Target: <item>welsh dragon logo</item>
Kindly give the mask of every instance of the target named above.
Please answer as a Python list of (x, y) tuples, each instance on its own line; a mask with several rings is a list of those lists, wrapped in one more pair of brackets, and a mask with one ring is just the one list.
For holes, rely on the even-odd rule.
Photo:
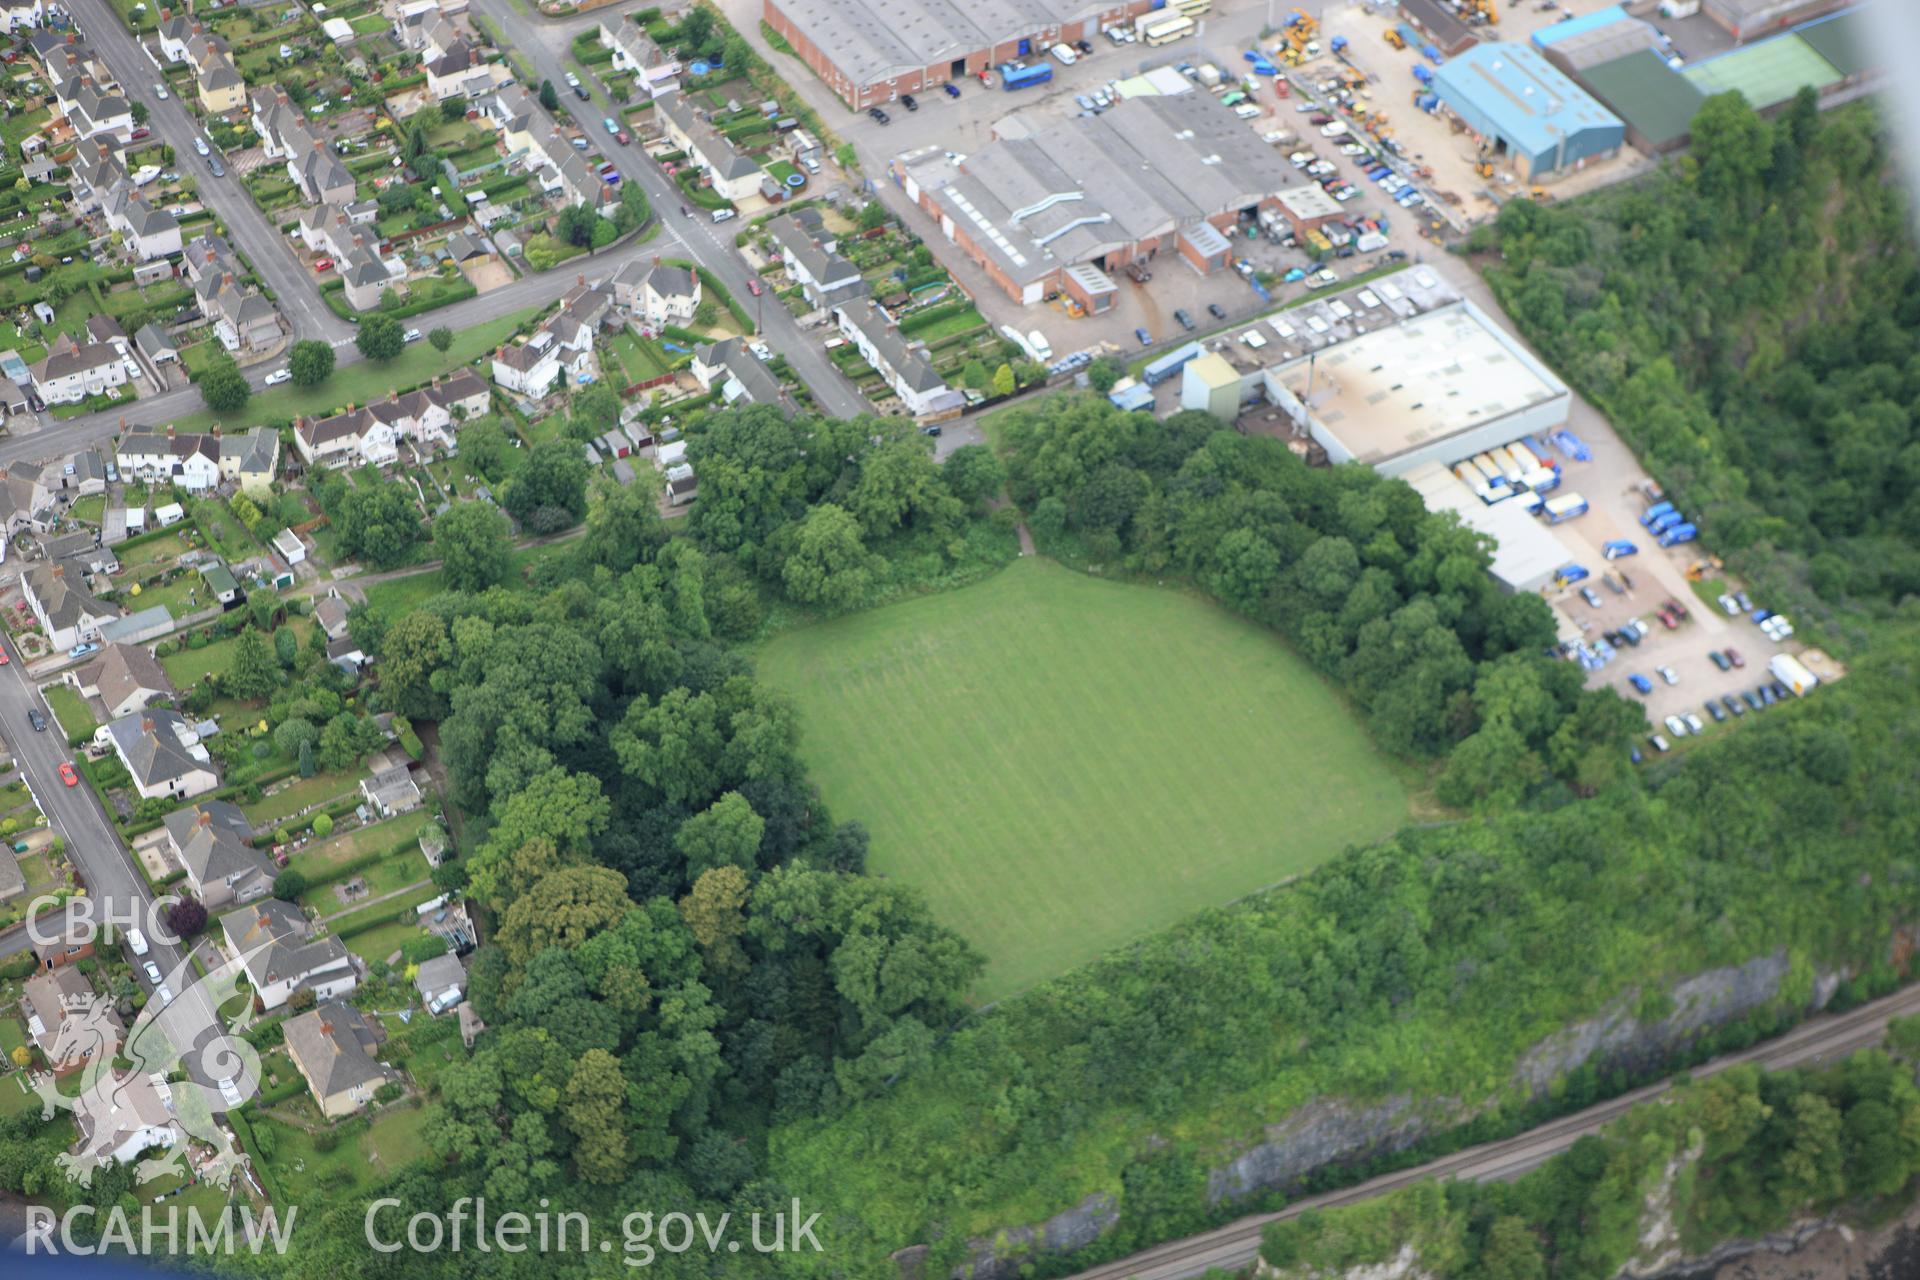
[[(174, 1123), (187, 1137), (215, 1149), (215, 1158), (199, 1170), (202, 1179), (226, 1187), (246, 1158), (214, 1117), (256, 1093), (261, 1071), (258, 1051), (240, 1035), (254, 1022), (251, 993), (241, 990), (242, 960), (236, 957), (199, 977), (185, 960), (168, 975), (162, 987), (173, 995), (165, 1001), (156, 990), (121, 1041), (120, 1025), (108, 1001), (91, 995), (65, 1001), (58, 1039), (62, 1059), (85, 1055), (77, 1093), (62, 1092), (50, 1075), (35, 1083), (47, 1120), (60, 1110), (72, 1111), (83, 1135), (80, 1150), (60, 1155), (59, 1164), (70, 1180), (89, 1187), (95, 1169), (114, 1159), (115, 1138)], [(137, 1181), (144, 1183), (168, 1174), (183, 1175), (186, 1143), (176, 1141), (136, 1164)], [(115, 1068), (116, 1058), (132, 1066)]]

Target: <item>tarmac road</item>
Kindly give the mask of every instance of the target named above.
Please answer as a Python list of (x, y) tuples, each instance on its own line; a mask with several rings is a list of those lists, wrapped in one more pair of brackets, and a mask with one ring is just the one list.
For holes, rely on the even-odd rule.
[(332, 313), (289, 252), (285, 238), (257, 206), (231, 169), (224, 178), (214, 178), (208, 161), (192, 148), (201, 128), (175, 94), (163, 101), (156, 98), (152, 88), (163, 77), (105, 0), (72, 0), (71, 8), (86, 37), (115, 72), (128, 99), (142, 101), (150, 110), (149, 129), (174, 149), (176, 170), (194, 177), (202, 199), (226, 225), (228, 241), (245, 254), (264, 283), (271, 289), (298, 337), (318, 337), (337, 345), (352, 338), (353, 327)]
[[(1385, 1175), (1354, 1186), (1301, 1200), (1277, 1212), (1250, 1216), (1206, 1233), (1167, 1243), (1079, 1273), (1070, 1280), (1186, 1280), (1214, 1267), (1236, 1270), (1254, 1262), (1264, 1226), (1315, 1209), (1325, 1209), (1366, 1200), (1427, 1178), (1457, 1178), (1478, 1181), (1516, 1178), (1572, 1146), (1580, 1138), (1596, 1132), (1630, 1108), (1668, 1089), (1669, 1078), (1506, 1139), (1467, 1149), (1414, 1168)], [(1770, 1071), (1831, 1061), (1880, 1042), (1889, 1019), (1920, 1012), (1920, 986), (1911, 987), (1841, 1015), (1817, 1015), (1775, 1039), (1710, 1061), (1688, 1073), (1697, 1080), (1742, 1063), (1757, 1063)]]
[[(84, 784), (67, 787), (58, 775), (59, 764), (73, 759), (58, 726), (16, 652), (0, 671), (0, 735), (12, 749), (19, 769), (55, 833), (64, 838), (71, 859), (80, 870), (95, 905), (95, 920), (138, 920), (152, 947), (149, 957), (165, 974), (176, 999), (159, 1018), (170, 1040), (182, 1052), (204, 1042), (218, 1022), (210, 1001), (193, 984), (186, 947), (162, 943), (150, 925), (153, 897), (92, 789)], [(37, 708), (47, 715), (48, 728), (40, 732), (30, 728), (28, 709)], [(28, 945), (26, 929), (9, 937), (6, 954)], [(195, 1078), (210, 1086), (216, 1084), (199, 1067), (197, 1057), (186, 1062)], [(143, 974), (138, 979), (144, 989), (153, 989)]]
[[(778, 301), (752, 297), (747, 285), (749, 273), (734, 244), (739, 221), (712, 223), (706, 211), (694, 208), (691, 217), (683, 217), (684, 196), (636, 143), (624, 146), (602, 132), (594, 140), (602, 155), (615, 163), (625, 181), (639, 181), (653, 208), (694, 260), (709, 269), (756, 318), (764, 338), (776, 353), (781, 354), (812, 392), (822, 411), (837, 417), (851, 417), (870, 410), (868, 403), (826, 358), (821, 335), (806, 333)], [(578, 26), (540, 21), (508, 0), (475, 0), (474, 7), (497, 26), (506, 43), (529, 61), (537, 74), (562, 88), (570, 65), (565, 57)], [(595, 117), (610, 112), (602, 92), (590, 104), (567, 98), (590, 130)]]

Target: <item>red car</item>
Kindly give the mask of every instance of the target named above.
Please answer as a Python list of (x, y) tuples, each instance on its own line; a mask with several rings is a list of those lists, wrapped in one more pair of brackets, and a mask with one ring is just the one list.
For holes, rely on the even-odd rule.
[(2, 650), (0, 650), (0, 666), (8, 665), (10, 660), (7, 654)]
[(334, 264), (332, 258), (321, 258), (314, 263), (314, 270), (318, 273), (323, 273), (333, 268)]
[(623, 145), (629, 145), (631, 142), (631, 137), (626, 131), (620, 130), (615, 133), (616, 140)]
[(71, 787), (77, 786), (79, 779), (72, 763), (63, 762), (59, 766), (59, 774), (66, 786)]
[(1724, 651), (1725, 655), (1731, 664), (1736, 668), (1743, 668), (1746, 664), (1744, 658), (1740, 655), (1738, 651), (1730, 647)]
[(748, 283), (749, 292), (754, 296), (760, 296), (763, 291), (760, 281), (756, 278), (749, 278)]
[(133, 130), (130, 136), (131, 140), (136, 141), (142, 140), (150, 136), (151, 130), (145, 127), (138, 127)]

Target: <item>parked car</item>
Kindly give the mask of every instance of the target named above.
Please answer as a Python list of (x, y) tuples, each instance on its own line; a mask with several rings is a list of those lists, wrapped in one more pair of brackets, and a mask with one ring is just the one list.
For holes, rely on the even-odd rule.
[(575, 87), (579, 87), (582, 83), (578, 75), (575, 72), (567, 71), (564, 77), (566, 83), (570, 86)]
[(99, 643), (89, 642), (84, 642), (69, 651), (69, 656), (73, 658), (83, 657), (98, 651), (100, 647)]
[(142, 970), (151, 984), (159, 984), (163, 979), (163, 975), (157, 964), (152, 961), (148, 961), (143, 964)]
[(1636, 554), (1638, 549), (1630, 540), (1616, 539), (1603, 543), (1602, 552), (1605, 559), (1611, 561)]
[(1588, 605), (1597, 608), (1601, 607), (1603, 603), (1602, 599), (1592, 587), (1583, 585), (1580, 589), (1580, 593)]
[(603, 125), (606, 132), (610, 135), (616, 135), (619, 131), (619, 127), (616, 121), (611, 117), (605, 117), (603, 120)]
[(195, 137), (193, 140), (193, 147), (198, 154), (203, 157), (207, 157), (212, 153), (209, 145), (205, 139), (201, 137)]
[(160, 100), (167, 100), (170, 96), (168, 89), (164, 84), (155, 84), (154, 89), (156, 97)]
[(1174, 318), (1184, 329), (1190, 331), (1195, 328), (1195, 323), (1190, 313), (1183, 308), (1174, 310)]
[(405, 331), (403, 338), (404, 343), (411, 343), (420, 340), (424, 335), (422, 331), (416, 328), (412, 328)]
[(283, 367), (267, 374), (264, 380), (265, 385), (270, 386), (278, 385), (290, 381), (291, 375), (289, 369)]
[(590, 101), (590, 93), (587, 88), (581, 85), (575, 85), (572, 89), (573, 94), (581, 101)]
[(69, 788), (77, 786), (79, 780), (73, 764), (69, 762), (62, 762), (58, 767), (58, 772), (64, 784)]
[(919, 109), (917, 101), (912, 94), (903, 94), (900, 99), (901, 103), (910, 112), (915, 112)]
[(218, 158), (209, 158), (209, 165), (212, 176), (216, 178), (221, 178), (225, 176), (225, 170), (221, 162)]
[(1703, 704), (1709, 715), (1716, 723), (1723, 722), (1728, 718), (1728, 714), (1717, 701), (1710, 699)]
[(28, 717), (30, 725), (34, 731), (39, 732), (45, 731), (47, 724), (46, 718), (42, 712), (34, 708), (29, 708)]
[(754, 296), (761, 296), (763, 292), (763, 288), (758, 278), (750, 277), (747, 283), (748, 291)]
[(1676, 738), (1687, 736), (1690, 731), (1689, 724), (1678, 715), (1667, 715), (1663, 722), (1668, 731)]
[(1760, 711), (1764, 704), (1752, 691), (1742, 691), (1740, 696), (1748, 708), (1754, 711)]
[(329, 257), (324, 257), (317, 260), (314, 264), (314, 269), (316, 273), (323, 273), (333, 268), (334, 264), (333, 260)]
[(961, 90), (956, 84), (949, 82), (943, 86), (945, 94), (951, 98), (957, 98), (961, 96)]
[(884, 111), (877, 107), (868, 109), (868, 115), (881, 125), (885, 126), (890, 123), (890, 118)]
[(1644, 674), (1634, 673), (1628, 676), (1629, 683), (1642, 695), (1651, 694), (1653, 687), (1652, 683)]
[(1736, 718), (1746, 713), (1747, 706), (1730, 695), (1722, 697), (1720, 701), (1727, 711)]
[(1670, 686), (1679, 684), (1679, 676), (1672, 667), (1663, 665), (1655, 669), (1665, 683)]
[(1210, 315), (1216, 319), (1223, 320), (1227, 319), (1227, 314), (1224, 308), (1218, 303), (1209, 303), (1207, 309)]
[(1717, 669), (1724, 672), (1730, 670), (1732, 665), (1723, 652), (1719, 651), (1709, 651), (1709, 657)]
[(1649, 741), (1656, 751), (1664, 753), (1670, 750), (1667, 740), (1661, 735), (1657, 733), (1649, 734)]
[(139, 929), (130, 927), (126, 931), (125, 937), (128, 946), (135, 957), (145, 956), (149, 950), (149, 945), (143, 934)]
[(129, 136), (131, 141), (141, 141), (151, 136), (151, 130), (145, 126), (141, 126), (132, 130)]
[(1074, 46), (1083, 56), (1092, 54), (1094, 50), (1091, 42), (1085, 39), (1081, 39), (1073, 42)]
[(1734, 648), (1730, 647), (1723, 651), (1727, 661), (1735, 668), (1742, 668), (1746, 665), (1744, 657)]
[(1134, 332), (1137, 339), (1142, 347), (1147, 347), (1152, 345), (1152, 338), (1148, 330), (1143, 327), (1137, 327)]

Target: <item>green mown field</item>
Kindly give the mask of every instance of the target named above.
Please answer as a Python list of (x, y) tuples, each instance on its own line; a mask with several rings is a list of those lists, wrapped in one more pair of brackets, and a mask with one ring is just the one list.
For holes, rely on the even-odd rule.
[(1029, 557), (982, 584), (790, 632), (765, 645), (758, 658), (762, 678), (794, 695), (801, 711), (803, 756), (839, 820), (859, 819), (873, 835), (869, 870), (919, 885), (939, 918), (971, 940), (990, 960), (975, 997), (1000, 999), (1203, 907), (1217, 905), (1306, 870), (1351, 844), (1380, 838), (1407, 818), (1408, 793), (1333, 691), (1273, 635), (1187, 593), (1099, 581)]

